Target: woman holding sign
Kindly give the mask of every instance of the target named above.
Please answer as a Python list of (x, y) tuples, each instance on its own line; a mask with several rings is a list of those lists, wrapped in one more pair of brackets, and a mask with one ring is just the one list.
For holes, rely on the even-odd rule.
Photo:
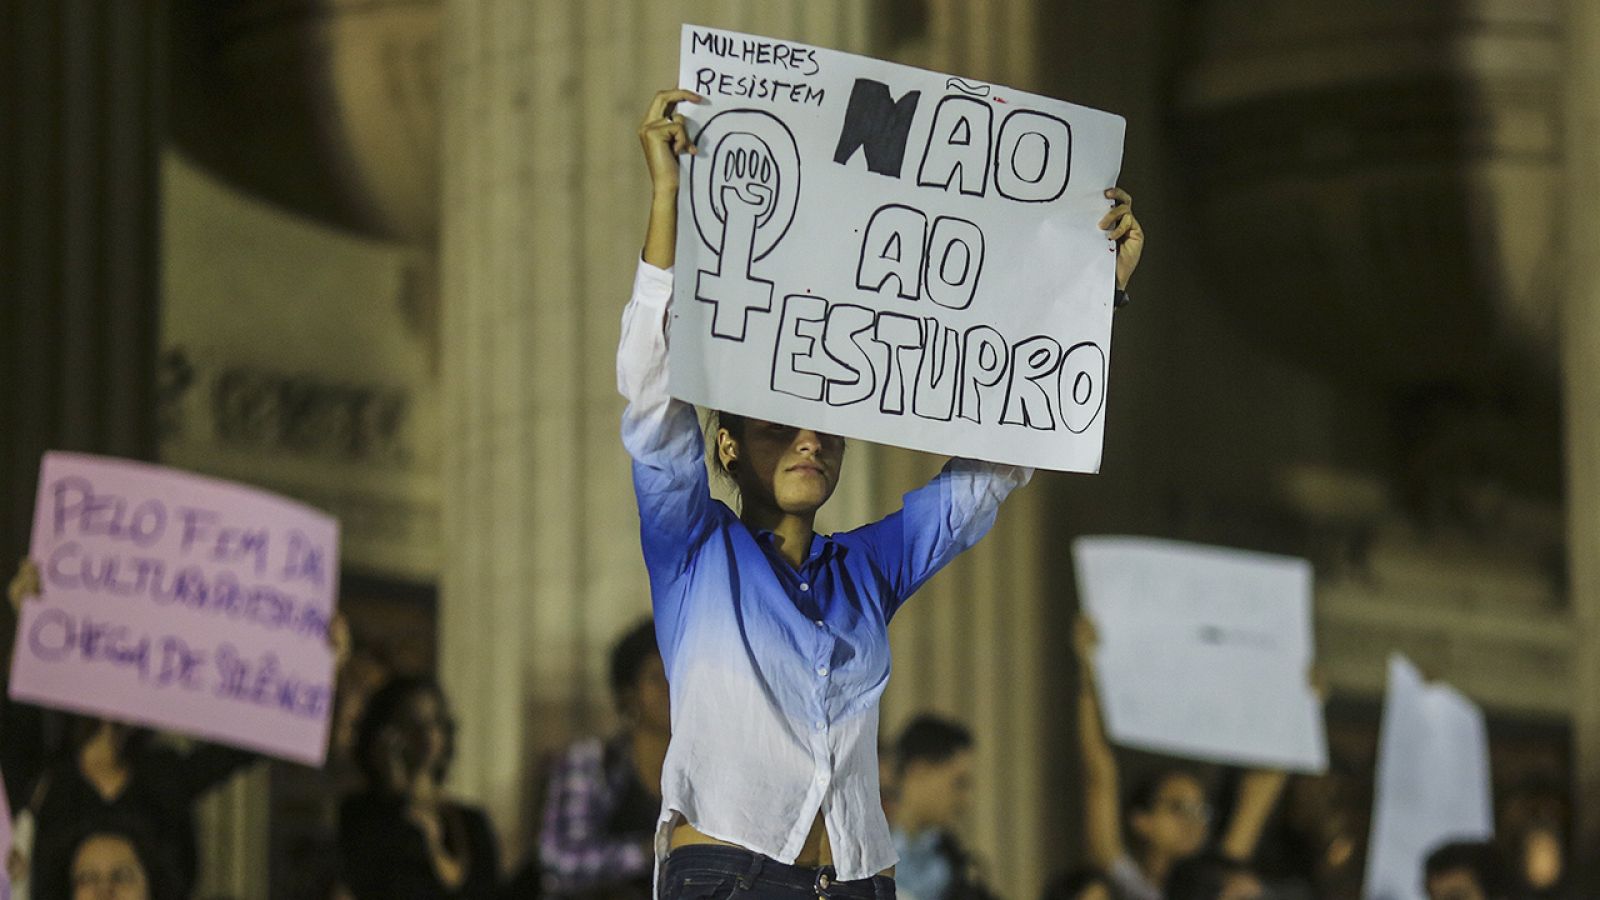
[[(842, 438), (805, 428), (733, 415), (716, 417), (714, 459), (740, 490), (740, 513), (711, 498), (697, 411), (668, 394), (667, 327), (676, 239), (679, 155), (693, 152), (677, 103), (706, 101), (690, 91), (657, 93), (638, 132), (654, 187), (648, 230), (631, 300), (624, 313), (618, 360), (619, 388), (627, 400), (621, 435), (631, 457), (659, 643), (671, 687), (673, 733), (663, 773), (663, 804), (656, 840), (661, 897), (725, 896), (737, 887), (747, 896), (893, 897), (894, 848), (880, 802), (877, 755), (878, 703), (890, 671), (887, 622), (919, 586), (989, 530), (1005, 497), (1031, 477), (1028, 469), (956, 458), (888, 518), (847, 533), (823, 536), (814, 532), (815, 516), (838, 484), (845, 450)], [(1143, 236), (1126, 193), (1114, 189), (1112, 209), (1099, 224), (1118, 253), (1117, 286), (1124, 289), (1142, 251)]]
[[(35, 858), (19, 860), (22, 869), (49, 873), (69, 864), (69, 839), (85, 821), (111, 816), (145, 823), (155, 853), (172, 864), (174, 873), (186, 890), (196, 882), (199, 869), (199, 836), (195, 808), (202, 797), (260, 758), (250, 752), (199, 742), (187, 753), (158, 743), (152, 730), (75, 714), (66, 717), (65, 745), (51, 757), (29, 791), (25, 811), (33, 818)], [(41, 594), (40, 570), (33, 561), (24, 559), (8, 587), (8, 598), (20, 615), (20, 605)]]

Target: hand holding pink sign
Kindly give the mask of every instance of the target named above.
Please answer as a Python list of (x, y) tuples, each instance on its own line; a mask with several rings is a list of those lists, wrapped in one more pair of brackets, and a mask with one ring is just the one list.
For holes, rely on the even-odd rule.
[(16, 699), (177, 731), (314, 765), (324, 762), (335, 663), (328, 636), (337, 598), (338, 522), (314, 509), (259, 490), (147, 464), (78, 454), (49, 453), (42, 465), (30, 555), (38, 568), (39, 596), (23, 603), (13, 658), (11, 694)]

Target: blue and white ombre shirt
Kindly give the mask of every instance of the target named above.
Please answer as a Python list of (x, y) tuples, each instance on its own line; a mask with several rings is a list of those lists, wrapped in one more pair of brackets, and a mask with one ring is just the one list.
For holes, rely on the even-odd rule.
[(863, 879), (895, 865), (896, 855), (881, 804), (877, 760), (879, 701), (891, 671), (887, 622), (920, 585), (989, 530), (1006, 495), (1029, 479), (1032, 470), (956, 459), (925, 486), (906, 495), (902, 509), (875, 523), (839, 535), (815, 535), (803, 566), (793, 570), (773, 548), (770, 533), (752, 532), (728, 506), (711, 497), (700, 425), (693, 407), (668, 396), (667, 318), (673, 274), (641, 262), (624, 316), (618, 356), (618, 387), (628, 403), (622, 422), (622, 438), (631, 458), (659, 644), (670, 685), (673, 732), (663, 771), (663, 807), (656, 840), (658, 860), (665, 855), (671, 830), (681, 818), (705, 834), (788, 864), (796, 859), (820, 810), (823, 816), (839, 880)]

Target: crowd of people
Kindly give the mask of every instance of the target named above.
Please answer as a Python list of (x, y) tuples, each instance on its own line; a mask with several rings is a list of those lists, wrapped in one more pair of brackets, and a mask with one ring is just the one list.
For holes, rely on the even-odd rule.
[[(484, 811), (452, 799), (443, 791), (454, 749), (449, 703), (436, 681), (417, 675), (394, 676), (364, 699), (351, 753), (365, 785), (339, 803), (337, 877), (328, 900), (392, 898), (646, 900), (654, 890), (660, 785), (672, 732), (670, 693), (654, 622), (646, 620), (622, 633), (610, 653), (610, 686), (620, 727), (614, 734), (583, 737), (552, 756), (544, 783), (541, 827), (518, 876), (504, 877), (499, 843)], [(1303, 900), (1358, 897), (1359, 877), (1339, 879), (1360, 857), (1349, 845), (1328, 865), (1263, 864), (1259, 852), (1271, 825), (1281, 837), (1297, 828), (1280, 806), (1289, 775), (1263, 770), (1235, 773), (1224, 819), (1216, 818), (1202, 769), (1175, 765), (1154, 770), (1124, 790), (1114, 752), (1102, 729), (1092, 670), (1080, 666), (1077, 727), (1081, 765), (1083, 854), (1050, 881), (1041, 900)], [(17, 804), (28, 838), (10, 860), (11, 877), (34, 900), (57, 898), (188, 898), (197, 873), (196, 801), (256, 759), (249, 753), (201, 743), (180, 751), (146, 730), (84, 717), (66, 717), (62, 744)], [(946, 717), (922, 713), (906, 723), (880, 753), (881, 802), (898, 859), (892, 871), (896, 894), (910, 900), (991, 900), (993, 861), (974, 854), (960, 836), (975, 794), (976, 738), (966, 726)], [(1562, 850), (1548, 829), (1529, 832), (1520, 846), (1456, 842), (1436, 848), (1417, 875), (1430, 900), (1504, 900), (1566, 897)], [(37, 589), (35, 571), (25, 565), (10, 587), (17, 600)], [(1093, 630), (1080, 626), (1077, 657), (1088, 660)]]
[[(1030, 469), (956, 458), (887, 518), (832, 536), (815, 531), (815, 516), (839, 483), (847, 446), (836, 434), (720, 411), (705, 426), (696, 410), (668, 393), (668, 355), (680, 157), (697, 152), (678, 104), (707, 102), (688, 90), (657, 93), (637, 131), (651, 179), (649, 225), (622, 327), (617, 370), (654, 616), (620, 637), (611, 656), (611, 686), (622, 728), (575, 742), (552, 760), (542, 799), (542, 828), (518, 877), (503, 879), (502, 850), (484, 811), (450, 797), (446, 789), (456, 741), (448, 697), (430, 677), (396, 676), (364, 699), (352, 751), (362, 784), (339, 803), (336, 873), (327, 896), (344, 900), (484, 900), (504, 897), (851, 900), (977, 900), (994, 896), (996, 859), (981, 859), (959, 836), (974, 790), (975, 736), (958, 721), (918, 715), (880, 750), (879, 703), (890, 669), (888, 626), (919, 587), (988, 532), (1007, 496), (1031, 480)], [(102, 720), (71, 718), (63, 739), (14, 801), (21, 838), (8, 866), (35, 900), (174, 900), (191, 896), (197, 872), (196, 800), (254, 757), (206, 744), (178, 750), (146, 731)], [(1101, 724), (1091, 668), (1082, 664), (1077, 705), (1084, 851), (1044, 891), (1045, 900), (1245, 900), (1266, 897), (1342, 897), (1335, 877), (1359, 854), (1322, 844), (1301, 872), (1268, 872), (1259, 865), (1260, 849), (1290, 779), (1273, 770), (1238, 773), (1219, 818), (1199, 771), (1175, 766), (1126, 786)], [(1541, 884), (1482, 842), (1438, 847), (1417, 876), (1432, 900), (1494, 900), (1559, 894), (1563, 868)], [(1143, 250), (1144, 236), (1126, 192), (1112, 188), (1099, 227), (1116, 257), (1115, 290), (1120, 301)], [(758, 218), (773, 199), (770, 187), (751, 183), (726, 188), (721, 199)], [(11, 587), (15, 604), (39, 592), (37, 571), (26, 562)], [(735, 487), (738, 510), (711, 498), (708, 480), (713, 470)], [(339, 622), (329, 631), (337, 659), (349, 658), (349, 630)], [(1078, 660), (1088, 660), (1088, 627), (1080, 632)]]

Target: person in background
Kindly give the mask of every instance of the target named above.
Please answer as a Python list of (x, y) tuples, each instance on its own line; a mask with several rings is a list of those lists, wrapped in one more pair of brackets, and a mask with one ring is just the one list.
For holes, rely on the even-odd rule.
[[(66, 864), (50, 854), (64, 851), (69, 837), (85, 822), (108, 816), (143, 822), (157, 851), (175, 862), (183, 892), (196, 882), (199, 850), (194, 807), (203, 796), (258, 759), (253, 753), (199, 742), (187, 753), (158, 741), (150, 730), (99, 719), (68, 716), (66, 745), (50, 757), (36, 782), (27, 790), (27, 813), (33, 820), (34, 859), (17, 858), (11, 868), (17, 873), (54, 870)], [(40, 595), (39, 571), (31, 561), (24, 560), (7, 593), (16, 608)]]
[(964, 725), (926, 713), (913, 719), (902, 731), (894, 747), (897, 800), (891, 822), (894, 844), (900, 858), (895, 870), (896, 888), (903, 896), (921, 900), (966, 900), (991, 896), (983, 886), (970, 857), (953, 832), (970, 807), (973, 790), (973, 736)]
[[(1085, 791), (1084, 810), (1088, 863), (1107, 872), (1119, 900), (1164, 900), (1163, 888), (1174, 865), (1204, 849), (1210, 839), (1211, 810), (1200, 778), (1180, 768), (1165, 769), (1135, 787), (1124, 810), (1120, 803), (1119, 777), (1114, 753), (1105, 736), (1095, 690), (1092, 660), (1096, 637), (1089, 619), (1079, 616), (1075, 636), (1079, 670), (1078, 722)], [(1256, 769), (1241, 776), (1230, 820), (1216, 847), (1222, 857), (1242, 862), (1252, 859), (1266, 823), (1287, 780), (1285, 772)]]
[(1164, 887), (1166, 900), (1264, 900), (1266, 894), (1261, 881), (1246, 862), (1216, 853), (1203, 853), (1180, 861), (1172, 867)]
[(1334, 760), (1327, 771), (1319, 775), (1302, 775), (1292, 778), (1283, 801), (1281, 827), (1267, 834), (1267, 842), (1258, 852), (1256, 867), (1276, 896), (1288, 900), (1359, 900), (1365, 865), (1363, 845), (1368, 814), (1363, 805), (1371, 798), (1371, 786), (1357, 771)]
[(499, 876), (497, 846), (488, 819), (482, 810), (448, 800), (442, 788), (452, 758), (454, 727), (446, 699), (437, 684), (427, 677), (394, 677), (370, 698), (357, 731), (356, 756), (366, 780), (366, 789), (345, 799), (340, 811), (339, 838), (343, 886), (355, 900), (479, 900), (496, 896)]
[(144, 822), (134, 817), (114, 814), (92, 817), (61, 837), (62, 845), (52, 849), (50, 856), (55, 860), (48, 869), (41, 868), (32, 891), (33, 900), (182, 900), (186, 895), (173, 860), (165, 857)]
[(1090, 868), (1078, 868), (1067, 873), (1049, 883), (1042, 894), (1042, 900), (1114, 900), (1113, 888), (1108, 876), (1102, 871)]
[(654, 866), (654, 831), (661, 804), (661, 773), (671, 735), (670, 698), (653, 622), (646, 620), (625, 633), (611, 652), (610, 689), (624, 728), (610, 741), (591, 738), (574, 742), (560, 755), (547, 782), (540, 850), (544, 893), (555, 897), (649, 898)]
[(1552, 819), (1538, 819), (1527, 824), (1515, 834), (1519, 875), (1523, 893), (1538, 900), (1552, 900), (1569, 896), (1563, 835), (1564, 831), (1559, 822)]
[(1504, 859), (1495, 844), (1485, 841), (1462, 841), (1448, 843), (1433, 850), (1425, 861), (1423, 875), (1425, 889), (1429, 900), (1511, 900), (1513, 879)]
[(1578, 895), (1573, 891), (1567, 848), (1567, 837), (1572, 819), (1570, 797), (1560, 779), (1544, 776), (1530, 778), (1509, 792), (1496, 803), (1498, 818), (1496, 833), (1503, 842), (1506, 860), (1515, 870), (1519, 895), (1534, 900), (1564, 900)]

